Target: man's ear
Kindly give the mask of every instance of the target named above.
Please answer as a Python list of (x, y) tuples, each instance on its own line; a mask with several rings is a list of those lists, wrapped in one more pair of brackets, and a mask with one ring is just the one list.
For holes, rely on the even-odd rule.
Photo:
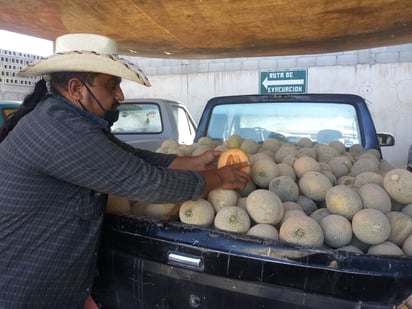
[(77, 100), (82, 100), (83, 98), (83, 96), (84, 82), (77, 78), (73, 78), (69, 80), (67, 84), (67, 90), (69, 95), (73, 98)]

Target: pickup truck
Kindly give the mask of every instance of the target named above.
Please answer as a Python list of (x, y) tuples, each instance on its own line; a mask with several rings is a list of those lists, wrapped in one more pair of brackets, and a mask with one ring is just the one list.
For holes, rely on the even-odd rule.
[(119, 107), (120, 112), (118, 121), (113, 124), (112, 131), (119, 139), (124, 141), (136, 148), (140, 148), (155, 151), (159, 148), (163, 141), (169, 139), (173, 139), (182, 144), (192, 144), (196, 131), (196, 124), (185, 106), (179, 102), (175, 101), (157, 98), (147, 98), (145, 99), (129, 99), (122, 101)]
[(20, 103), (13, 101), (1, 101), (0, 104), (0, 127), (3, 125), (4, 121), (8, 117), (15, 111), (20, 107)]
[[(306, 248), (235, 233), (226, 232), (209, 227), (202, 227), (185, 224), (176, 220), (158, 220), (130, 214), (120, 215), (106, 214), (103, 227), (98, 267), (99, 273), (94, 283), (93, 296), (102, 308), (319, 308), (407, 308), (412, 299), (412, 258), (407, 256), (374, 255), (320, 248)], [(211, 98), (205, 107), (198, 126), (195, 142), (204, 137), (225, 141), (234, 133), (260, 142), (272, 137), (293, 143), (306, 136), (319, 144), (339, 140), (348, 148), (355, 144), (360, 144), (367, 149), (375, 149), (380, 152), (380, 147), (392, 145), (395, 139), (389, 134), (377, 134), (365, 101), (360, 96), (343, 94), (306, 94), (302, 95), (248, 95)]]

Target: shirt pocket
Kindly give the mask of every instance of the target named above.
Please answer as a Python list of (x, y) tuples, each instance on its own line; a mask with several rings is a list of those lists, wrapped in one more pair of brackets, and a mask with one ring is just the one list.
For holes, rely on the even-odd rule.
[(102, 193), (91, 190), (86, 190), (84, 189), (80, 191), (81, 198), (79, 203), (75, 207), (75, 216), (82, 220), (89, 220), (96, 219), (103, 215), (105, 206), (107, 199), (107, 195)]

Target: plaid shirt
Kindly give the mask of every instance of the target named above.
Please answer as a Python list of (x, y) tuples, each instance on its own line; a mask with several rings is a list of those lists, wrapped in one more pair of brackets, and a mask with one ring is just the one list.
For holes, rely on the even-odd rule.
[(38, 105), (36, 109), (21, 119), (18, 124), (0, 146), (0, 308), (82, 308), (84, 300), (89, 295), (93, 277), (95, 273), (96, 255), (107, 194), (119, 195), (130, 199), (162, 203), (175, 202), (198, 198), (204, 186), (204, 178), (196, 172), (171, 170), (166, 168), (175, 157), (141, 150), (126, 151), (107, 137), (107, 121), (79, 109), (61, 97), (50, 97)]

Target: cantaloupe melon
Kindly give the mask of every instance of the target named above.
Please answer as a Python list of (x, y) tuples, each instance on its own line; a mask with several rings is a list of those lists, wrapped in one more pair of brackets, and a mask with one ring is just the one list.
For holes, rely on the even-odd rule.
[(257, 153), (257, 154), (261, 153), (259, 154), (264, 154), (271, 158), (271, 159), (275, 160), (276, 150), (273, 150), (269, 148), (265, 147), (262, 145), (259, 149)]
[(152, 219), (160, 219), (164, 217), (170, 215), (168, 214), (172, 215), (171, 212), (175, 209), (176, 205), (176, 203), (153, 203), (147, 205), (144, 210), (144, 215)]
[(255, 183), (253, 181), (249, 180), (246, 184), (244, 188), (238, 191), (241, 197), (246, 197), (257, 188)]
[(393, 165), (386, 160), (385, 159), (381, 159), (379, 162), (379, 174), (383, 175), (382, 176), (386, 175), (386, 173), (395, 168)]
[(175, 148), (162, 149), (160, 148), (156, 151), (158, 152), (168, 154), (174, 154), (178, 156), (184, 156), (185, 154), (183, 150), (183, 149), (179, 148), (181, 147), (179, 146)]
[(239, 193), (235, 190), (227, 189), (220, 189), (219, 188), (211, 190), (207, 196), (207, 200), (212, 204), (216, 212), (217, 212), (222, 208), (228, 206), (233, 206), (237, 205), (237, 202), (240, 197)]
[(184, 156), (191, 156), (193, 152), (195, 149), (195, 145), (193, 144), (189, 145), (185, 144), (180, 144), (178, 148), (180, 152)]
[(334, 177), (339, 178), (343, 176), (347, 176), (350, 172), (352, 167), (352, 163), (348, 157), (344, 156), (340, 155), (342, 156), (338, 156), (331, 158), (331, 160), (327, 164), (331, 167), (332, 173), (336, 176)]
[(290, 244), (297, 245), (303, 247), (321, 247), (324, 242), (324, 235), (322, 229), (318, 223), (313, 219), (305, 215), (298, 216), (290, 217), (281, 225), (279, 232), (279, 236), (280, 240)]
[(321, 201), (325, 199), (326, 193), (332, 186), (331, 182), (326, 176), (319, 172), (314, 171), (310, 171), (305, 173), (299, 181), (299, 187), (301, 192), (306, 196), (310, 198), (315, 201)]
[[(248, 162), (249, 164), (249, 156), (242, 150), (238, 148), (232, 148), (222, 152), (219, 157), (217, 167), (220, 168), (227, 165), (230, 165), (238, 163)], [(241, 170), (247, 173), (249, 173), (250, 169), (249, 165), (241, 168)]]
[(262, 158), (253, 163), (251, 167), (250, 173), (250, 177), (257, 186), (261, 188), (267, 188), (271, 180), (279, 175), (279, 170), (276, 163), (273, 160)]
[(294, 171), (293, 167), (288, 164), (284, 163), (281, 163), (277, 164), (279, 171), (279, 176), (289, 176), (292, 180), (296, 181), (296, 175)]
[(366, 156), (369, 155), (373, 156), (377, 161), (380, 161), (381, 157), (381, 154), (378, 150), (373, 148), (368, 148), (370, 149), (365, 149), (363, 153), (360, 157)]
[(313, 171), (320, 172), (320, 166), (318, 162), (314, 159), (308, 156), (304, 156), (299, 158), (294, 162), (293, 168), (298, 178), (301, 178), (306, 172)]
[(346, 251), (356, 253), (363, 254), (364, 252), (359, 248), (353, 245), (349, 245), (351, 244), (335, 249), (338, 251)]
[(203, 136), (205, 137), (200, 137), (197, 143), (199, 145), (205, 145), (211, 148), (214, 148), (215, 147), (213, 139), (209, 138), (211, 137)]
[(226, 143), (222, 143), (224, 144), (217, 145), (214, 150), (221, 152), (223, 152), (229, 149), (230, 148), (228, 148)]
[(312, 147), (313, 145), (313, 141), (309, 138), (305, 137), (300, 139), (299, 139), (297, 143), (296, 144), (301, 147)]
[(279, 239), (279, 234), (277, 229), (273, 226), (269, 224), (260, 223), (255, 225), (251, 227), (247, 233), (247, 235), (249, 235), (261, 238), (266, 239), (274, 240), (275, 241)]
[(107, 213), (120, 215), (124, 215), (130, 213), (131, 209), (131, 205), (130, 201), (126, 198), (114, 195), (109, 195), (108, 197), (106, 206), (105, 211)]
[(389, 241), (386, 241), (375, 245), (373, 245), (368, 249), (367, 254), (374, 255), (391, 255), (400, 256), (404, 255), (404, 253), (400, 247), (393, 243)]
[(237, 206), (245, 210), (246, 210), (246, 203), (247, 197), (241, 197), (240, 199), (239, 197), (237, 204), (234, 206)]
[(347, 176), (343, 176), (337, 179), (337, 184), (340, 185), (344, 185), (349, 187), (353, 187), (356, 178), (353, 176), (349, 176), (349, 175)]
[(364, 150), (362, 146), (363, 145), (358, 144), (354, 144), (350, 146), (348, 152), (354, 155), (355, 157), (361, 154)]
[(333, 248), (337, 248), (342, 247), (349, 244), (352, 238), (352, 227), (350, 221), (344, 217), (339, 215), (330, 214), (321, 219), (319, 223), (323, 231), (324, 235), (324, 240), (327, 245)]
[(388, 218), (381, 212), (375, 209), (369, 208), (371, 209), (363, 209), (359, 211), (353, 216), (352, 221), (352, 227), (354, 235), (361, 241), (367, 244), (374, 245), (381, 243), (389, 239), (391, 231), (391, 226)]
[(333, 141), (328, 144), (330, 146), (336, 150), (339, 154), (344, 154), (346, 152), (346, 148), (344, 144), (344, 143), (340, 142), (342, 141), (337, 140), (335, 141)]
[[(363, 252), (367, 252), (367, 251), (371, 245), (364, 242), (358, 239), (354, 233), (351, 242), (350, 241), (349, 245), (352, 245), (358, 248)], [(353, 228), (352, 226), (352, 230), (353, 232)]]
[(390, 236), (388, 240), (401, 247), (407, 237), (412, 234), (412, 218), (402, 212), (398, 211), (393, 211), (385, 213), (389, 220), (391, 227), (391, 231)]
[(412, 203), (412, 173), (404, 169), (393, 169), (384, 176), (383, 185), (385, 189), (391, 197), (393, 199), (398, 202), (405, 204), (409, 204)]
[(232, 134), (227, 141), (227, 144), (228, 148), (237, 148), (239, 149), (242, 143), (243, 139), (240, 135), (236, 134)]
[(283, 216), (284, 212), (283, 206), (281, 201), (279, 197), (274, 193), (268, 190), (264, 189), (258, 189), (249, 194), (246, 201), (246, 208), (248, 213), (253, 220), (257, 223), (266, 223), (274, 225), (280, 222)]
[(298, 203), (290, 201), (285, 201), (287, 202), (282, 202), (283, 207), (285, 212), (289, 210), (295, 209), (296, 210), (304, 211), (302, 207)]
[(179, 218), (181, 222), (188, 224), (203, 226), (207, 226), (211, 225), (215, 217), (215, 211), (213, 206), (206, 200), (201, 198), (197, 200), (191, 200), (183, 202), (179, 210)]
[(311, 147), (303, 147), (299, 149), (297, 154), (298, 158), (305, 156), (311, 157), (312, 158), (316, 160), (317, 154), (315, 149)]
[(343, 216), (348, 219), (351, 220), (354, 215), (363, 208), (362, 200), (358, 193), (350, 187), (343, 185), (338, 185), (331, 188), (326, 194), (325, 200), (327, 207), (331, 213), (336, 214)]
[(205, 145), (200, 145), (196, 146), (192, 153), (192, 156), (197, 156), (201, 155), (206, 152), (213, 149), (213, 148), (209, 147), (211, 146)]
[(373, 172), (365, 172), (358, 174), (355, 178), (355, 180), (353, 185), (355, 188), (359, 188), (363, 185), (368, 183), (372, 183), (380, 186), (383, 187), (383, 176), (380, 174)]
[(349, 175), (355, 177), (360, 174), (364, 172), (373, 172), (378, 173), (379, 171), (379, 162), (374, 157), (370, 156), (365, 156), (361, 158), (360, 158), (353, 164), (350, 172)]
[(170, 153), (176, 153), (179, 146), (179, 144), (176, 140), (172, 139), (167, 139), (163, 141), (160, 146), (156, 151), (156, 152), (169, 154)]
[(318, 209), (317, 204), (311, 199), (303, 195), (299, 195), (296, 201), (302, 208), (305, 213), (305, 214), (309, 215), (313, 213), (314, 211)]
[(412, 203), (407, 205), (406, 205), (403, 207), (402, 207), (401, 211), (406, 214), (410, 216), (412, 219)]
[(260, 144), (258, 143), (253, 139), (244, 139), (241, 144), (240, 149), (244, 151), (249, 154), (253, 154), (257, 153), (260, 147)]
[(284, 143), (275, 154), (275, 159), (276, 163), (281, 163), (286, 156), (289, 155), (297, 155), (298, 151), (298, 146), (293, 144), (288, 143)]
[(253, 154), (249, 156), (250, 165), (252, 165), (257, 161), (260, 159), (267, 159), (273, 161), (275, 160), (266, 152), (262, 152), (264, 151)]
[(240, 207), (234, 206), (226, 206), (228, 207), (221, 208), (216, 214), (214, 221), (214, 225), (217, 229), (230, 232), (241, 233), (247, 233), (250, 227), (250, 218), (246, 211)]
[(328, 171), (321, 171), (321, 173), (327, 177), (330, 181), (333, 187), (335, 184), (336, 186), (337, 180), (335, 176), (332, 172)]
[(402, 249), (407, 256), (412, 256), (412, 234), (405, 239), (405, 240), (402, 246)]
[(281, 163), (287, 164), (291, 166), (292, 168), (294, 165), (295, 161), (299, 158), (298, 154), (288, 154), (282, 159)]
[(304, 210), (298, 209), (287, 209), (289, 210), (285, 210), (282, 219), (278, 225), (278, 226), (282, 226), (282, 225), (288, 218), (292, 217), (303, 216), (308, 216), (302, 211)]
[(131, 206), (130, 213), (135, 216), (145, 216), (145, 210), (148, 204), (150, 203), (138, 201), (134, 201), (136, 202), (131, 202)]
[(386, 191), (380, 186), (376, 184), (372, 183), (366, 183), (360, 187), (357, 191), (362, 200), (363, 208), (373, 208), (385, 213), (389, 212), (391, 209), (391, 201), (390, 197)]
[(321, 172), (326, 171), (332, 172), (332, 170), (328, 163), (322, 162), (318, 162), (320, 167), (320, 170)]
[(324, 144), (318, 144), (316, 145), (317, 159), (318, 161), (328, 163), (332, 158), (340, 155), (340, 153), (334, 148), (328, 145)]
[(268, 149), (273, 152), (275, 153), (279, 150), (283, 143), (283, 142), (277, 139), (273, 138), (268, 138), (263, 141), (263, 143), (261, 149)]
[(280, 198), (282, 202), (289, 201), (296, 201), (299, 195), (299, 188), (295, 181), (291, 178), (287, 176), (279, 176), (272, 179), (269, 184), (268, 189), (273, 192)]
[(319, 208), (310, 214), (310, 217), (317, 221), (319, 224), (321, 220), (328, 215), (332, 214), (331, 213), (327, 208)]

